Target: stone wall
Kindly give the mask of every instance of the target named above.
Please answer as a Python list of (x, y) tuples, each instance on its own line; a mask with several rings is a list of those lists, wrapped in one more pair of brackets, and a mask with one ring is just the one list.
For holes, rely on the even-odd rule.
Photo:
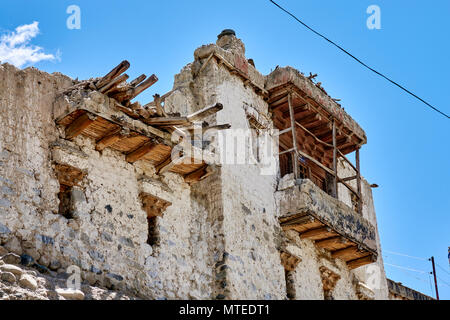
[[(1, 121), (3, 125), (0, 138), (1, 161), (0, 166), (1, 197), (0, 202), (0, 244), (10, 251), (31, 256), (37, 264), (51, 270), (63, 272), (70, 264), (81, 267), (83, 277), (89, 284), (129, 291), (141, 296), (151, 298), (211, 298), (213, 277), (213, 262), (210, 258), (209, 237), (214, 238), (194, 197), (190, 197), (191, 190), (181, 177), (168, 172), (161, 177), (154, 176), (154, 167), (140, 162), (133, 166), (126, 162), (123, 154), (107, 149), (100, 153), (95, 150), (93, 140), (79, 136), (73, 142), (62, 139), (53, 119), (52, 110), (56, 95), (74, 83), (69, 78), (59, 75), (50, 75), (35, 69), (18, 70), (6, 64), (0, 68), (1, 85)], [(54, 167), (61, 164), (71, 166), (84, 172), (84, 179), (72, 191), (73, 218), (67, 218), (58, 213), (60, 185)], [(142, 191), (169, 200), (171, 204), (157, 223), (159, 243), (153, 246), (147, 245), (148, 229), (146, 215), (139, 196)]]

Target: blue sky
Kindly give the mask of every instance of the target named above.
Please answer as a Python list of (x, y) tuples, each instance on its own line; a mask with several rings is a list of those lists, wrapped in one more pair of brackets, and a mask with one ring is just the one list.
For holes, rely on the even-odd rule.
[[(368, 143), (361, 149), (361, 171), (369, 182), (379, 184), (374, 195), (382, 246), (384, 250), (425, 258), (435, 256), (437, 262), (443, 269), (437, 268), (438, 276), (447, 282), (439, 287), (441, 298), (450, 299), (450, 271), (446, 250), (450, 243), (450, 197), (449, 192), (450, 170), (449, 129), (450, 121), (356, 63), (347, 56), (294, 21), (267, 0), (225, 1), (86, 1), (16, 0), (3, 2), (0, 12), (0, 32), (14, 31), (17, 26), (39, 22), (40, 33), (29, 42), (42, 48), (41, 52), (60, 58), (42, 61), (32, 65), (49, 72), (59, 71), (74, 78), (84, 79), (103, 75), (125, 58), (131, 62), (130, 77), (155, 73), (161, 80), (138, 98), (143, 103), (151, 101), (154, 93), (164, 93), (172, 88), (173, 77), (184, 65), (193, 60), (193, 51), (200, 45), (213, 42), (222, 29), (232, 28), (245, 43), (248, 57), (254, 59), (256, 66), (262, 73), (267, 74), (278, 65), (290, 65), (305, 73), (318, 73), (318, 79), (332, 97), (342, 99), (343, 108), (367, 131)], [(450, 12), (450, 2), (446, 0), (424, 1), (383, 1), (379, 0), (315, 1), (278, 0), (281, 5), (373, 67), (389, 76), (444, 111), (450, 113), (449, 97), (450, 49), (448, 16)], [(385, 265), (388, 277), (428, 294), (432, 294), (427, 274), (404, 270)], [(431, 271), (430, 262), (385, 253), (385, 262), (418, 270)], [(81, 8), (81, 30), (70, 30), (66, 28), (67, 7), (74, 4)], [(381, 30), (370, 30), (366, 27), (367, 7), (374, 4), (381, 8)]]

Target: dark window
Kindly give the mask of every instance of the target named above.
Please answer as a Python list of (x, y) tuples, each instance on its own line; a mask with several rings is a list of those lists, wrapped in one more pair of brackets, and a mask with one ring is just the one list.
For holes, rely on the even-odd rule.
[(148, 234), (147, 243), (152, 246), (155, 245), (159, 245), (160, 237), (159, 233), (158, 218), (162, 216), (164, 211), (172, 204), (168, 201), (167, 201), (147, 193), (141, 193), (140, 197), (141, 197), (143, 209), (144, 209), (147, 215), (148, 227)]
[(157, 216), (147, 217), (148, 223), (148, 236), (147, 243), (152, 246), (154, 245), (158, 245), (159, 243), (159, 237), (158, 226), (157, 228), (158, 220), (157, 222), (158, 217)]
[(74, 209), (73, 192), (73, 186), (79, 186), (85, 176), (85, 172), (77, 168), (64, 164), (55, 164), (55, 173), (60, 185), (60, 190), (57, 196), (59, 200), (59, 206), (58, 213), (69, 219), (73, 218)]
[(60, 191), (58, 194), (59, 204), (59, 208), (58, 213), (69, 219), (73, 218), (72, 193), (72, 187), (70, 186), (64, 185), (60, 185)]

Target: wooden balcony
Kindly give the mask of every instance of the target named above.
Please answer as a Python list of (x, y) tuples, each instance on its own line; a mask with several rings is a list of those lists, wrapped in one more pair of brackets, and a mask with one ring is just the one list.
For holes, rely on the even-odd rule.
[[(367, 142), (365, 133), (334, 99), (329, 96), (320, 84), (312, 81), (315, 76), (306, 77), (298, 71), (290, 67), (278, 68), (266, 77), (266, 88), (269, 93), (268, 103), (271, 110), (274, 126), (279, 130), (279, 156), (281, 177), (289, 173), (293, 173), (295, 178), (308, 178), (323, 190), (338, 199), (338, 184), (342, 184), (352, 193), (355, 198), (358, 213), (362, 214), (361, 183), (359, 153), (360, 147)], [(344, 159), (354, 171), (354, 175), (343, 179), (338, 176), (337, 167), (338, 158)], [(355, 151), (355, 165), (350, 161), (346, 155)], [(356, 179), (356, 190), (347, 182)]]
[(364, 218), (345, 204), (323, 191), (308, 179), (296, 179), (294, 185), (284, 190), (277, 192), (281, 213), (279, 220), (283, 230), (294, 230), (298, 232), (301, 238), (314, 241), (315, 245), (330, 252), (332, 257), (345, 261), (350, 269), (356, 268), (377, 261), (376, 229)]

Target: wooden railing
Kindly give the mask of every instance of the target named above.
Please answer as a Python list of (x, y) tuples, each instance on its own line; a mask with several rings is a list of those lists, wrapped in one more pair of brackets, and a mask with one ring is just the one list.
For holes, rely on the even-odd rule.
[[(300, 156), (307, 159), (315, 164), (331, 175), (333, 176), (333, 196), (338, 199), (338, 184), (340, 183), (350, 190), (357, 198), (357, 213), (362, 214), (361, 180), (360, 173), (359, 146), (355, 152), (355, 162), (356, 166), (352, 164), (350, 160), (337, 148), (336, 137), (336, 123), (334, 118), (330, 119), (332, 123), (332, 144), (326, 143), (311, 132), (295, 120), (294, 111), (292, 104), (292, 93), (296, 94), (298, 93), (292, 91), (288, 93), (288, 103), (291, 126), (279, 132), (280, 135), (289, 132), (291, 132), (293, 139), (293, 148), (282, 151), (280, 154), (291, 153), (292, 155), (293, 172), (296, 179), (299, 178), (299, 166)], [(299, 150), (297, 141), (296, 128), (297, 126), (315, 139), (319, 143), (333, 149), (333, 168), (329, 168), (311, 156)], [(355, 172), (355, 175), (350, 177), (342, 178), (338, 177), (337, 162), (339, 156), (346, 161)], [(357, 189), (356, 190), (346, 182), (356, 179)]]

